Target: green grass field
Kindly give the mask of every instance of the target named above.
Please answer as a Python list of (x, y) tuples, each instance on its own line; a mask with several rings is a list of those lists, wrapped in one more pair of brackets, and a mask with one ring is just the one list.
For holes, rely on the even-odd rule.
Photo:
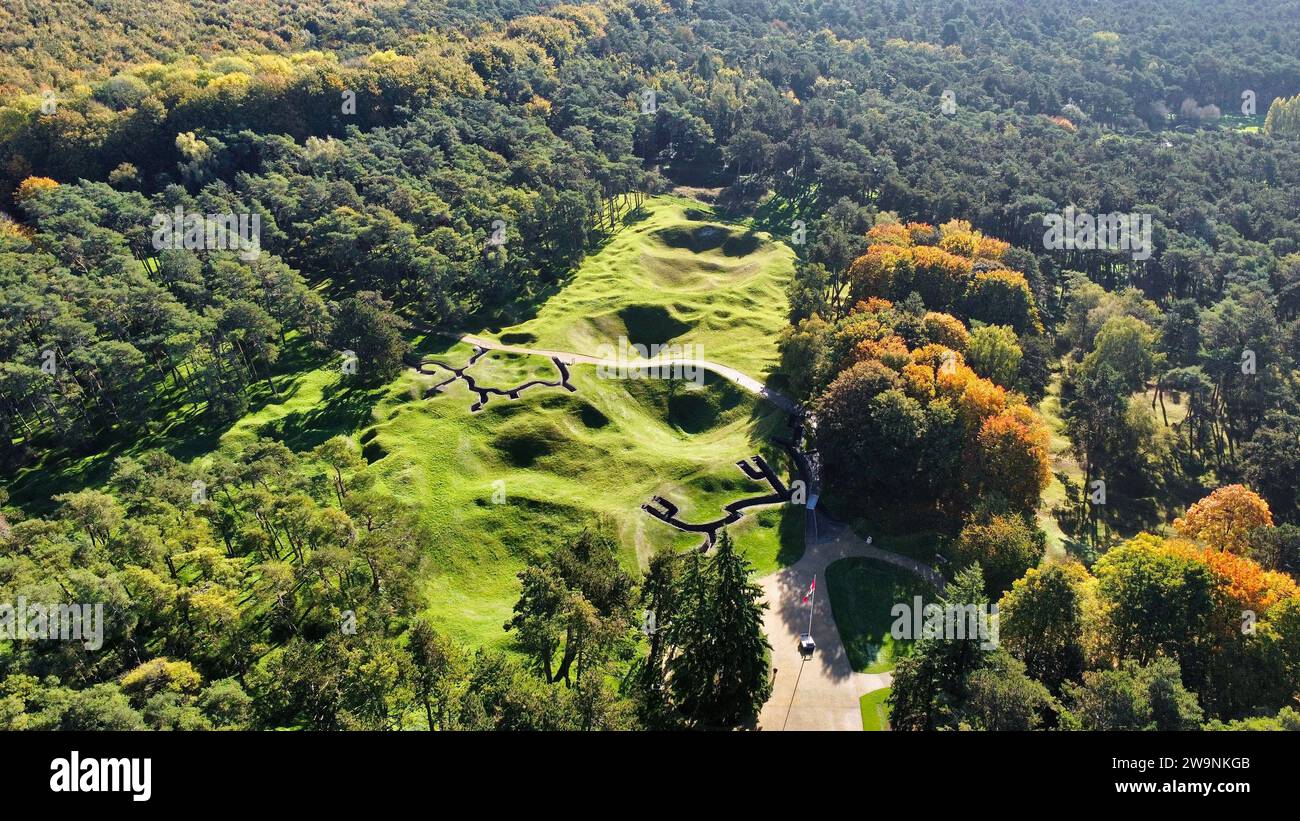
[[(489, 351), (477, 360), (470, 372), (480, 387), (510, 388), (533, 380), (558, 381), (560, 374), (553, 362), (548, 357), (498, 351)], [(468, 360), (469, 351), (462, 356), (455, 356), (455, 361), (447, 361), (458, 368)], [(439, 374), (439, 381), (452, 375), (446, 372)]]
[[(468, 413), (473, 395), (459, 382), (432, 398), (412, 401), (399, 395), (377, 407), (379, 422), (358, 437), (384, 486), (415, 509), (433, 534), (427, 615), (441, 628), (481, 644), (501, 644), (506, 638), (501, 629), (515, 598), (517, 573), (529, 557), (545, 553), (572, 533), (573, 525), (598, 516), (608, 517), (625, 545), (624, 566), (634, 570), (658, 549), (693, 549), (703, 537), (676, 531), (639, 509), (657, 493), (678, 503), (687, 521), (705, 521), (722, 516), (722, 505), (734, 499), (764, 493), (767, 486), (747, 479), (733, 463), (759, 452), (787, 471), (785, 460), (766, 441), (784, 415), (721, 381), (709, 378), (701, 391), (689, 391), (678, 381), (619, 381), (597, 378), (594, 367), (578, 366), (571, 374), (577, 393), (546, 387), (529, 388), (517, 402), (494, 397), (480, 414)], [(799, 557), (801, 532), (782, 525), (788, 518), (780, 508), (741, 521), (733, 530), (739, 545), (760, 570), (768, 571)], [(411, 375), (408, 381), (417, 394), (438, 378)]]
[(617, 345), (620, 336), (635, 344), (692, 344), (700, 346), (698, 357), (726, 364), (760, 379), (778, 363), (777, 337), (786, 324), (788, 302), (785, 292), (795, 256), (792, 250), (766, 233), (719, 220), (708, 205), (681, 197), (663, 196), (648, 199), (599, 252), (588, 257), (561, 291), (542, 305), (533, 318), (488, 335), (510, 344), (549, 350), (594, 353), (601, 344)]
[(863, 727), (864, 731), (884, 731), (889, 730), (889, 709), (885, 702), (892, 689), (887, 687), (863, 695), (860, 700)]
[(826, 580), (833, 615), (851, 665), (858, 672), (877, 673), (892, 670), (898, 661), (910, 652), (911, 641), (893, 639), (890, 626), (895, 622), (890, 610), (898, 603), (912, 604), (914, 596), (922, 596), (926, 604), (936, 600), (936, 594), (932, 587), (908, 571), (877, 560), (857, 557), (840, 560), (831, 564), (826, 570)]

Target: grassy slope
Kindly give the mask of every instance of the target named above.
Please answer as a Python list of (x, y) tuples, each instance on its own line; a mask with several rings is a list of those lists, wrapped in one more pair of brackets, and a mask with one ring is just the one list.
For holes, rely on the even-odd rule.
[(1046, 394), (1039, 404), (1037, 410), (1048, 426), (1051, 433), (1050, 443), (1052, 480), (1044, 492), (1038, 514), (1038, 524), (1047, 534), (1047, 558), (1052, 559), (1065, 559), (1070, 538), (1062, 529), (1053, 512), (1054, 508), (1063, 505), (1066, 500), (1066, 489), (1058, 476), (1062, 475), (1080, 484), (1083, 480), (1083, 471), (1071, 452), (1071, 444), (1065, 432), (1065, 424), (1062, 414), (1060, 400), (1060, 373), (1053, 375)]
[[(787, 475), (790, 467), (768, 439), (784, 430), (784, 414), (710, 375), (700, 391), (678, 382), (599, 379), (591, 366), (572, 368), (574, 393), (551, 387), (530, 388), (517, 403), (494, 397), (479, 415), (467, 412), (473, 395), (459, 382), (427, 401), (395, 401), (377, 409), (378, 425), (360, 436), (384, 484), (417, 509), (434, 534), (427, 615), (442, 627), (472, 642), (505, 646), (509, 638), (500, 630), (516, 597), (516, 574), (530, 555), (546, 551), (567, 535), (556, 528), (594, 516), (608, 516), (622, 536), (625, 567), (641, 566), (656, 549), (693, 549), (703, 538), (671, 529), (639, 509), (657, 493), (677, 503), (687, 521), (715, 520), (729, 500), (766, 493), (768, 486), (748, 480), (733, 463), (759, 452)], [(635, 342), (699, 343), (705, 356), (757, 375), (769, 372), (777, 359), (775, 339), (785, 320), (785, 289), (794, 256), (787, 247), (714, 220), (700, 203), (676, 197), (653, 198), (528, 321), (494, 334), (506, 343), (587, 353), (623, 335)], [(740, 547), (761, 574), (796, 560), (802, 551), (802, 519), (786, 507), (756, 511), (732, 529)], [(506, 387), (532, 378), (555, 379), (553, 365), (544, 357), (489, 353), (470, 372), (482, 386)], [(470, 349), (459, 344), (431, 354), (455, 367), (468, 360)], [(393, 394), (416, 393), (446, 376), (412, 376)], [(506, 504), (492, 503), (493, 490), (504, 490)]]
[(896, 641), (890, 633), (894, 619), (890, 611), (896, 603), (911, 604), (914, 596), (921, 595), (926, 604), (937, 600), (933, 588), (908, 571), (876, 560), (864, 558), (848, 558), (832, 563), (826, 570), (826, 583), (834, 618), (851, 665), (858, 672), (880, 673), (893, 669), (898, 659), (909, 652), (911, 641)]
[(505, 342), (552, 350), (594, 353), (601, 344), (616, 345), (621, 335), (634, 343), (697, 344), (699, 357), (727, 364), (759, 379), (777, 364), (776, 338), (786, 324), (787, 300), (785, 290), (795, 256), (789, 247), (762, 233), (718, 220), (706, 204), (680, 197), (662, 196), (650, 199), (598, 253), (588, 258), (561, 292), (546, 302), (533, 318), (494, 334)]
[(863, 695), (860, 700), (863, 725), (864, 731), (882, 731), (889, 730), (889, 709), (885, 702), (892, 689), (887, 687)]
[[(564, 538), (573, 523), (606, 515), (621, 534), (624, 566), (635, 569), (657, 549), (689, 549), (702, 540), (663, 525), (638, 508), (658, 493), (679, 503), (688, 521), (718, 518), (726, 501), (764, 492), (766, 486), (748, 480), (734, 465), (735, 460), (767, 450), (766, 437), (782, 421), (780, 412), (755, 403), (731, 385), (710, 379), (703, 391), (689, 394), (690, 408), (680, 410), (685, 389), (670, 382), (619, 382), (596, 378), (594, 368), (579, 366), (571, 374), (577, 393), (546, 387), (528, 389), (517, 403), (494, 398), (480, 414), (470, 414), (471, 394), (458, 382), (431, 399), (380, 405), (381, 422), (360, 437), (384, 486), (415, 508), (433, 535), (430, 551), (432, 574), (427, 581), (428, 616), (445, 629), (475, 643), (503, 645), (507, 638), (501, 629), (516, 596), (515, 575), (530, 555), (544, 553)], [(796, 549), (782, 545), (779, 510), (773, 510), (765, 528), (763, 518), (748, 519), (735, 529), (740, 545), (760, 569), (774, 569), (783, 550), (785, 562)], [(409, 376), (409, 384), (432, 383), (436, 379)], [(494, 491), (503, 491), (505, 503), (494, 503)]]
[[(1071, 451), (1071, 443), (1067, 436), (1060, 399), (1061, 375), (1056, 372), (1049, 383), (1047, 393), (1036, 408), (1051, 430), (1050, 446), (1053, 478), (1043, 495), (1037, 517), (1039, 526), (1047, 533), (1046, 558), (1050, 560), (1065, 559), (1076, 541), (1063, 530), (1053, 510), (1066, 503), (1066, 489), (1059, 477), (1064, 476), (1081, 486), (1084, 480), (1084, 471)], [(1145, 530), (1153, 529), (1152, 522), (1168, 522), (1182, 513), (1188, 500), (1180, 500), (1172, 493), (1165, 497), (1159, 497), (1149, 500), (1156, 514), (1145, 521), (1116, 505), (1117, 518), (1109, 523), (1121, 534), (1131, 536)], [(1163, 412), (1158, 403), (1153, 411), (1158, 426), (1179, 424), (1187, 417), (1187, 405), (1166, 394)], [(1148, 408), (1154, 399), (1154, 389), (1134, 393), (1134, 398), (1141, 399)]]

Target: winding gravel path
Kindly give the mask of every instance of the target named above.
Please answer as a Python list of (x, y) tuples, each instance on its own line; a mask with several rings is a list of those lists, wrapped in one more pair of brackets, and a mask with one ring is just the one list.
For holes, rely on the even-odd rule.
[(668, 367), (680, 364), (701, 367), (734, 383), (749, 392), (768, 400), (787, 412), (797, 412), (801, 409), (798, 403), (777, 391), (768, 388), (756, 379), (728, 366), (706, 360), (663, 358), (617, 361), (573, 352), (557, 351), (505, 344), (489, 339), (467, 334), (460, 337), (461, 341), (481, 348), (506, 352), (546, 356), (568, 365), (580, 364), (637, 366), (641, 364)]

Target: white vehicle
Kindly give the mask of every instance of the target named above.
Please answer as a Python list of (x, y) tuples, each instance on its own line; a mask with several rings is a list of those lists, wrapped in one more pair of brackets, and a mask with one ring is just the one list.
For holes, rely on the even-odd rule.
[(799, 650), (802, 657), (808, 657), (812, 655), (816, 648), (815, 642), (810, 633), (802, 633), (799, 638)]

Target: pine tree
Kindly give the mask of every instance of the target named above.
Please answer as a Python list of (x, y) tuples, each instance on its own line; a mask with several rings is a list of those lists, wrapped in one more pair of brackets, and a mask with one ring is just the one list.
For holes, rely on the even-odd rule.
[(770, 646), (763, 632), (763, 612), (768, 606), (762, 602), (762, 589), (750, 581), (751, 565), (743, 556), (736, 552), (730, 536), (723, 531), (713, 560), (717, 582), (715, 606), (719, 668), (714, 702), (715, 714), (721, 723), (732, 725), (754, 716), (770, 694), (771, 686), (769, 653)]
[(713, 726), (735, 726), (754, 716), (770, 693), (769, 656), (770, 647), (763, 632), (762, 615), (767, 606), (761, 601), (762, 589), (749, 581), (750, 564), (736, 552), (730, 536), (723, 530), (715, 554), (706, 562), (696, 555), (689, 558), (678, 597), (681, 606), (670, 631), (670, 642), (680, 650), (669, 663), (670, 687), (676, 708), (691, 722)]
[(642, 721), (649, 727), (659, 727), (674, 724), (666, 678), (666, 662), (671, 650), (668, 625), (676, 617), (680, 558), (671, 552), (665, 551), (654, 555), (651, 559), (640, 589), (640, 605), (644, 608), (643, 627), (649, 647), (647, 656), (632, 667), (625, 682), (625, 689), (636, 694)]
[[(891, 728), (898, 730), (929, 730), (955, 726), (968, 698), (970, 674), (985, 667), (991, 655), (979, 636), (971, 637), (968, 623), (965, 638), (917, 637), (912, 654), (897, 665), (889, 698)], [(977, 563), (957, 574), (949, 585), (940, 603), (948, 614), (950, 608), (973, 608), (980, 619), (986, 619), (989, 600), (984, 590), (983, 575)]]
[(713, 683), (710, 657), (714, 635), (711, 622), (711, 609), (712, 567), (699, 553), (692, 553), (685, 559), (683, 572), (677, 582), (676, 609), (668, 628), (669, 659), (668, 664), (671, 699), (675, 708), (687, 719), (692, 720), (698, 717), (700, 706), (707, 698)]

